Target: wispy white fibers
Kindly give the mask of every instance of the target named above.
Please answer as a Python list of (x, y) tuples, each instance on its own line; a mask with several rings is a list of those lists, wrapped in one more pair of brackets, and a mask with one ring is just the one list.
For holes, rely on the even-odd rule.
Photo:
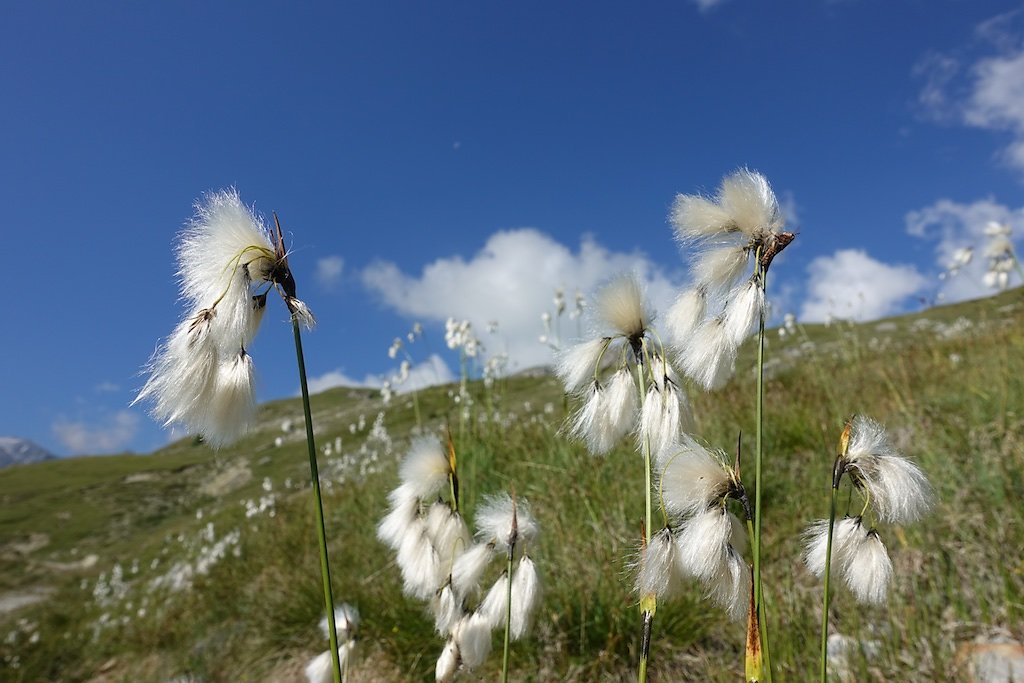
[(530, 628), (533, 615), (540, 602), (541, 592), (541, 580), (535, 564), (529, 556), (524, 554), (521, 558), (513, 574), (511, 590), (512, 596), (512, 607), (510, 628), (512, 640), (517, 640), (526, 635)]
[(759, 233), (779, 231), (783, 226), (783, 218), (778, 206), (777, 200), (768, 182), (763, 175), (746, 169), (741, 169), (723, 178), (718, 197), (720, 207), (730, 215), (737, 228), (745, 235), (754, 236)]
[(687, 521), (677, 538), (678, 556), (684, 571), (706, 583), (715, 580), (726, 567), (727, 553), (732, 533), (732, 524), (726, 511), (722, 508), (717, 506), (692, 517)]
[(488, 591), (475, 613), (484, 619), (490, 629), (497, 629), (504, 625), (509, 604), (508, 600), (509, 578), (505, 572), (501, 575)]
[(461, 660), (464, 666), (469, 669), (475, 669), (483, 663), (490, 652), (492, 647), (490, 628), (487, 620), (477, 613), (464, 616), (456, 626), (453, 632)]
[(457, 671), (459, 660), (459, 654), (458, 647), (453, 637), (447, 642), (435, 666), (435, 679), (437, 683), (451, 683)]
[(572, 435), (584, 441), (592, 455), (603, 455), (614, 446), (614, 442), (610, 439), (611, 432), (603, 422), (605, 416), (606, 390), (602, 386), (595, 382), (591, 387), (584, 402), (577, 410), (572, 418), (569, 430)]
[(680, 399), (675, 387), (671, 382), (665, 382), (661, 390), (654, 382), (649, 388), (641, 411), (639, 429), (637, 433), (638, 445), (642, 452), (645, 441), (650, 443), (651, 453), (657, 458), (663, 452), (671, 448), (679, 438), (680, 414)]
[(732, 291), (724, 312), (724, 321), (725, 333), (733, 345), (739, 346), (749, 335), (752, 327), (758, 320), (765, 304), (764, 291), (756, 279), (751, 279), (741, 287)]
[(392, 549), (397, 551), (408, 532), (413, 528), (413, 522), (418, 518), (420, 502), (414, 486), (410, 484), (403, 484), (389, 493), (390, 510), (378, 525), (377, 537)]
[(220, 447), (232, 443), (249, 429), (255, 417), (255, 373), (251, 357), (242, 348), (234, 356), (223, 360), (218, 367), (214, 382), (214, 386), (203, 416), (197, 423), (209, 444), (214, 447)]
[(506, 552), (512, 536), (514, 518), (515, 520), (516, 544), (529, 543), (536, 538), (538, 527), (530, 512), (528, 503), (523, 500), (517, 500), (514, 506), (509, 494), (503, 493), (495, 495), (488, 496), (476, 513), (476, 522), (478, 530), (478, 538), (483, 541), (492, 541), (499, 552)]
[(472, 541), (470, 532), (461, 514), (452, 510), (449, 504), (439, 501), (431, 505), (425, 520), (428, 535), (446, 571), (451, 568), (456, 558), (469, 547)]
[[(841, 569), (848, 561), (852, 550), (864, 532), (859, 517), (845, 517), (835, 521), (833, 529), (832, 554), (832, 566)], [(803, 558), (808, 569), (815, 575), (821, 578), (824, 574), (827, 550), (828, 519), (815, 521), (804, 533), (804, 549)]]
[(704, 319), (707, 306), (707, 293), (705, 288), (699, 287), (685, 290), (679, 295), (674, 303), (668, 310), (665, 319), (669, 341), (674, 345), (683, 346), (688, 342), (690, 336)]
[(404, 590), (406, 594), (426, 601), (433, 596), (441, 584), (443, 579), (440, 557), (430, 541), (425, 523), (418, 518), (410, 526), (397, 552), (396, 561), (402, 572)]
[(413, 440), (408, 453), (400, 466), (399, 475), (402, 482), (411, 487), (421, 499), (429, 498), (448, 483), (448, 478), (451, 472), (450, 462), (439, 441), (433, 437), (420, 437)]
[(870, 497), (870, 502), (882, 520), (891, 523), (903, 524), (915, 521), (925, 513), (930, 505), (930, 487), (924, 474), (917, 465), (903, 457), (892, 445), (882, 425), (865, 416), (858, 416), (853, 419), (848, 451), (844, 458), (846, 470), (853, 476), (855, 484), (865, 487)]
[(435, 618), (435, 628), (440, 635), (448, 635), (456, 623), (463, 615), (463, 603), (457, 596), (450, 585), (445, 585), (438, 592), (432, 603), (432, 608)]
[(611, 340), (607, 338), (599, 338), (580, 343), (570, 347), (557, 356), (556, 373), (568, 392), (572, 394), (594, 380), (598, 362)]
[(636, 584), (636, 589), (640, 596), (653, 595), (660, 599), (670, 597), (676, 594), (682, 582), (683, 576), (678, 558), (678, 551), (672, 531), (668, 528), (664, 528), (654, 535), (647, 546), (641, 549)]
[(864, 534), (863, 531), (855, 544), (851, 549), (848, 560), (842, 570), (842, 575), (854, 596), (862, 602), (873, 604), (883, 604), (886, 600), (888, 585), (893, 572), (892, 564), (886, 549), (877, 532), (873, 529)]
[(596, 305), (601, 316), (616, 332), (628, 338), (643, 334), (652, 319), (644, 304), (641, 286), (633, 275), (624, 275), (613, 280), (599, 291), (596, 297)]
[[(329, 649), (313, 658), (307, 665), (304, 670), (305, 675), (308, 683), (331, 683), (333, 680), (333, 665)], [(349, 641), (340, 645), (338, 651), (340, 664), (343, 666), (347, 660), (355, 646), (355, 641)]]
[(751, 582), (749, 566), (732, 546), (728, 546), (725, 551), (724, 562), (718, 574), (705, 584), (708, 597), (725, 610), (731, 619), (738, 621), (746, 617), (749, 606), (750, 586)]
[(191, 425), (197, 425), (205, 415), (206, 408), (212, 397), (217, 369), (218, 354), (216, 341), (212, 334), (213, 313), (204, 311), (182, 321), (155, 354), (148, 369), (151, 376), (133, 402), (153, 400), (152, 414), (167, 426), (178, 422)]
[(715, 236), (721, 233), (731, 232), (738, 229), (730, 212), (715, 202), (698, 195), (690, 195), (678, 194), (675, 200), (670, 218), (676, 229), (678, 238), (683, 241)]
[(693, 272), (696, 282), (718, 290), (727, 290), (743, 272), (749, 263), (749, 252), (742, 246), (730, 246), (711, 250), (701, 254), (693, 264)]
[(598, 421), (600, 425), (599, 429), (603, 432), (602, 437), (598, 440), (601, 446), (607, 445), (609, 449), (620, 440), (635, 426), (637, 418), (638, 398), (633, 375), (627, 367), (623, 367), (615, 372), (607, 382), (602, 403), (599, 407), (602, 414)]
[(451, 573), (451, 583), (454, 590), (458, 595), (465, 597), (479, 589), (480, 579), (494, 555), (495, 549), (493, 545), (488, 543), (480, 543), (470, 547), (467, 551), (458, 556), (454, 563)]
[(723, 318), (712, 318), (701, 324), (683, 350), (681, 359), (684, 372), (696, 382), (707, 390), (716, 390), (726, 383), (733, 372), (737, 349), (727, 332)]
[(661, 472), (659, 489), (667, 510), (671, 513), (682, 516), (690, 516), (708, 509), (714, 501), (721, 499), (731, 486), (731, 480), (728, 472), (719, 460), (690, 437), (684, 436), (683, 440), (673, 449), (667, 451), (659, 463)]

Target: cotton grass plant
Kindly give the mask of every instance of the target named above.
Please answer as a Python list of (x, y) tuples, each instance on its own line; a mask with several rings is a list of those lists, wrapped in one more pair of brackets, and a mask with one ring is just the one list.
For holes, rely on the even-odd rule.
[(290, 268), (280, 225), (274, 215), (276, 232), (272, 234), (260, 217), (243, 204), (238, 193), (234, 189), (207, 194), (196, 206), (196, 214), (180, 233), (176, 253), (181, 298), (186, 304), (186, 314), (168, 338), (158, 347), (147, 369), (149, 377), (132, 403), (150, 402), (152, 415), (166, 425), (179, 424), (197, 434), (216, 449), (231, 444), (248, 431), (255, 421), (255, 367), (247, 348), (259, 330), (270, 289), (277, 289), (290, 313), (302, 393), (311, 478), (315, 502), (323, 588), (329, 628), (331, 658), (335, 681), (340, 681), (341, 671), (319, 480), (300, 328), (312, 329), (316, 320), (306, 305), (296, 295), (296, 284)]

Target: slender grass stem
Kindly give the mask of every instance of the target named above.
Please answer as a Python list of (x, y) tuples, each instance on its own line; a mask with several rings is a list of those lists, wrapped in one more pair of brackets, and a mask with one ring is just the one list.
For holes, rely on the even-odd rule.
[(512, 612), (512, 576), (514, 549), (514, 544), (509, 544), (507, 559), (507, 592), (506, 619), (503, 646), (503, 657), (502, 664), (501, 683), (507, 683), (510, 663), (509, 657), (510, 649), (511, 616)]
[(823, 601), (821, 635), (820, 658), (820, 683), (827, 683), (827, 654), (828, 632), (828, 622), (830, 599), (830, 571), (833, 537), (834, 523), (836, 515), (838, 488), (835, 484), (832, 488), (828, 530), (827, 537), (824, 576)]
[[(656, 597), (653, 595), (641, 596), (642, 629), (640, 654), (637, 677), (638, 683), (645, 683), (647, 679), (647, 668), (654, 614), (656, 607)], [(652, 484), (651, 447), (649, 435), (644, 437), (643, 444), (643, 449), (645, 476), (645, 519), (643, 540), (645, 549), (649, 546), (652, 535)], [(637, 357), (637, 375), (640, 398), (641, 413), (646, 399), (646, 385), (644, 375), (644, 368), (650, 364), (645, 362), (641, 355)]]
[(292, 320), (305, 421), (311, 479), (315, 504), (317, 528), (325, 604), (329, 629), (329, 637), (334, 679), (335, 683), (340, 683), (342, 672), (338, 650), (338, 639), (331, 582), (321, 492), (318, 471), (309, 397), (299, 323), (297, 318), (293, 313)]
[[(754, 592), (760, 624), (765, 674), (767, 682), (772, 681), (772, 671), (768, 633), (768, 626), (765, 613), (761, 570), (762, 552), (762, 481), (763, 435), (764, 363), (765, 314), (762, 306), (759, 317), (757, 368), (755, 453), (755, 485), (753, 555)], [(766, 291), (766, 272), (760, 268), (761, 288)]]

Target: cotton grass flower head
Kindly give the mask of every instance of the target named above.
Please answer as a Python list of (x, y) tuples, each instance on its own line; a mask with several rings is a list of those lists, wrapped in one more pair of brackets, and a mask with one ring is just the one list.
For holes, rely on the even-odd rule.
[(505, 552), (510, 544), (529, 544), (536, 538), (539, 528), (529, 509), (529, 504), (523, 500), (515, 500), (506, 493), (487, 496), (477, 513), (476, 520), (478, 531), (477, 537), (482, 541), (494, 544), (495, 549), (500, 552)]
[[(868, 604), (884, 604), (893, 571), (891, 560), (877, 530), (864, 528), (861, 517), (846, 517), (836, 522), (833, 533), (831, 566), (842, 578), (858, 601)], [(819, 520), (810, 526), (804, 535), (804, 561), (810, 571), (820, 577), (824, 575), (827, 550), (828, 520)]]
[(273, 239), (263, 220), (244, 205), (234, 189), (209, 194), (196, 204), (196, 215), (181, 231), (176, 252), (180, 292), (187, 309), (180, 324), (157, 349), (147, 367), (148, 379), (132, 403), (151, 402), (153, 416), (168, 426), (178, 422), (199, 434), (214, 447), (230, 444), (247, 431), (255, 417), (255, 375), (252, 360), (246, 349), (257, 332), (265, 310), (267, 291), (277, 288), (291, 313), (301, 323), (312, 326), (314, 319), (307, 306), (295, 296), (295, 282), (290, 270), (280, 228)]
[[(695, 253), (692, 268), (694, 286), (680, 296), (668, 315), (672, 343), (687, 375), (708, 390), (718, 389), (731, 376), (737, 348), (749, 334), (752, 326), (765, 311), (765, 276), (773, 260), (794, 238), (793, 233), (783, 231), (784, 219), (773, 191), (763, 175), (741, 168), (724, 178), (714, 198), (682, 194), (677, 195), (670, 217), (678, 239)], [(741, 285), (740, 278), (750, 273)]]

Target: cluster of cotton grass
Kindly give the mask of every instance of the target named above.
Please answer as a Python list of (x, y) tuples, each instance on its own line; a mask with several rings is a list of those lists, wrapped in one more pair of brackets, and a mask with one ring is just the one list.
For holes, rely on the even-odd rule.
[[(835, 522), (831, 540), (831, 566), (835, 567), (855, 597), (863, 603), (884, 604), (893, 571), (891, 560), (874, 524), (865, 520), (866, 513), (881, 522), (903, 525), (917, 521), (927, 510), (930, 504), (930, 487), (924, 474), (918, 466), (898, 452), (891, 442), (882, 425), (865, 416), (855, 416), (844, 433), (841, 450), (834, 467), (833, 490), (838, 489), (842, 476), (847, 475), (852, 485), (865, 499), (864, 509), (857, 516), (846, 516)], [(805, 564), (818, 577), (825, 575), (832, 518), (813, 523), (805, 533)]]
[(608, 331), (601, 336), (572, 346), (559, 356), (556, 371), (567, 392), (578, 396), (584, 401), (572, 419), (569, 429), (572, 435), (585, 442), (590, 452), (596, 455), (604, 455), (629, 433), (634, 433), (639, 450), (649, 444), (649, 454), (656, 454), (676, 443), (680, 430), (692, 428), (693, 420), (689, 402), (662, 345), (651, 327), (653, 316), (644, 302), (640, 285), (633, 276), (626, 275), (615, 279), (598, 292), (595, 298), (596, 314)]
[[(339, 646), (338, 654), (342, 672), (342, 680), (346, 680), (349, 665), (356, 642), (356, 635), (360, 619), (358, 609), (348, 603), (343, 603), (335, 608), (334, 618)], [(334, 679), (331, 652), (327, 650), (310, 660), (304, 670), (308, 683), (331, 683)], [(329, 626), (327, 616), (320, 622), (320, 628), (325, 638), (329, 638)]]
[[(378, 525), (378, 538), (395, 551), (406, 594), (428, 602), (437, 633), (448, 640), (436, 664), (436, 679), (441, 682), (452, 681), (459, 668), (474, 670), (484, 662), (492, 649), (491, 632), (505, 627), (507, 640), (525, 637), (540, 599), (540, 580), (535, 563), (523, 549), (537, 537), (538, 527), (525, 502), (503, 495), (488, 498), (477, 513), (477, 532), (475, 542), (458, 508), (458, 485), (453, 448), (446, 454), (437, 438), (425, 437), (415, 440), (399, 471), (401, 484), (389, 494), (390, 510)], [(481, 599), (481, 583), (489, 567), (503, 554), (507, 560), (507, 567)], [(513, 571), (513, 561), (518, 551), (519, 560)], [(448, 501), (442, 494), (447, 489)]]
[(315, 322), (306, 305), (295, 297), (295, 283), (290, 271), (279, 228), (274, 242), (262, 220), (245, 206), (235, 190), (211, 193), (196, 205), (196, 216), (183, 228), (176, 251), (181, 297), (189, 307), (184, 317), (168, 338), (158, 348), (148, 367), (149, 378), (133, 402), (152, 401), (152, 415), (167, 425), (182, 424), (216, 447), (231, 443), (247, 431), (255, 417), (255, 381), (253, 361), (247, 350), (259, 327), (266, 306), (268, 290), (276, 286), (293, 314), (309, 328)]
[(720, 388), (733, 373), (737, 350), (765, 309), (765, 278), (771, 262), (794, 238), (793, 233), (783, 231), (784, 217), (768, 181), (759, 173), (741, 169), (725, 177), (715, 198), (683, 194), (676, 197), (671, 216), (677, 237), (685, 247), (694, 251), (692, 286), (681, 293), (666, 315), (666, 326), (683, 371), (698, 384), (709, 390)]
[(990, 220), (984, 231), (989, 240), (985, 246), (983, 254), (987, 260), (987, 270), (983, 277), (985, 285), (994, 289), (1005, 290), (1009, 285), (1010, 273), (1015, 267), (1019, 267), (1014, 250), (1011, 238), (1012, 231), (1009, 225)]

